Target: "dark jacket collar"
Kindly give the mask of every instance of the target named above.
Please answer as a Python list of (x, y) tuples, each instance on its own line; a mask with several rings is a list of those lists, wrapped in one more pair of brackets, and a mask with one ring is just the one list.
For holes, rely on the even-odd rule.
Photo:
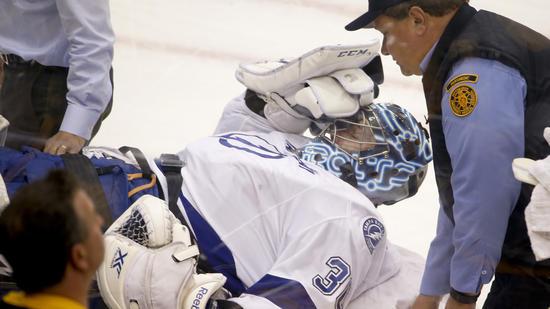
[[(462, 31), (477, 12), (477, 10), (465, 3), (459, 9), (455, 15), (451, 20), (445, 29), (435, 49), (423, 78), (423, 82), (425, 91), (427, 86), (431, 87), (434, 79), (439, 69), (439, 67), (446, 55), (452, 42)], [(427, 91), (426, 95), (428, 95)]]

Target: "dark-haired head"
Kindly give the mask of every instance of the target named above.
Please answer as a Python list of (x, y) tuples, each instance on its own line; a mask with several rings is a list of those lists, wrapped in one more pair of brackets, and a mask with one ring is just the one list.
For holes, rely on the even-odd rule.
[(76, 244), (85, 242), (89, 235), (88, 223), (82, 217), (82, 213), (76, 205), (80, 203), (78, 197), (84, 195), (85, 201), (89, 200), (79, 184), (73, 176), (66, 172), (58, 170), (50, 172), (43, 180), (37, 181), (28, 185), (17, 192), (8, 206), (0, 216), (1, 252), (13, 268), (13, 278), (20, 289), (28, 293), (35, 293), (63, 281), (67, 268), (73, 261), (73, 249)]

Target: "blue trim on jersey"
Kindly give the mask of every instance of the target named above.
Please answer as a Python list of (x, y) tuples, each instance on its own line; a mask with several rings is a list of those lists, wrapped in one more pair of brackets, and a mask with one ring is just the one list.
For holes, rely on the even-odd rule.
[(221, 273), (228, 278), (224, 287), (230, 291), (234, 297), (243, 293), (246, 289), (243, 283), (238, 279), (236, 271), (235, 262), (231, 252), (223, 242), (214, 230), (202, 216), (195, 209), (182, 193), (180, 193), (180, 198), (195, 234), (197, 239), (199, 249), (202, 254), (206, 255), (209, 266), (213, 268), (217, 272)]
[(316, 308), (316, 307), (303, 285), (299, 282), (267, 274), (247, 290), (246, 293), (256, 295), (267, 299), (281, 308)]

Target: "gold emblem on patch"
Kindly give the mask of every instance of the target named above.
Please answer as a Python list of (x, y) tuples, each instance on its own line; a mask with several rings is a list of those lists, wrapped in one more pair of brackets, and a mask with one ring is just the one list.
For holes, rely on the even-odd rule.
[(467, 116), (471, 114), (475, 108), (477, 104), (477, 95), (475, 91), (471, 86), (467, 85), (461, 85), (454, 90), (450, 96), (450, 106), (452, 111), (456, 116), (463, 117)]

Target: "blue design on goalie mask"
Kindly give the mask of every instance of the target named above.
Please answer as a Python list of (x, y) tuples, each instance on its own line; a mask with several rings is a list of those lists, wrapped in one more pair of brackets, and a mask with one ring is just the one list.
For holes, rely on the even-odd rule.
[(307, 145), (300, 149), (300, 155), (303, 160), (313, 162), (354, 186), (369, 198), (375, 205), (384, 204), (389, 205), (414, 195), (423, 181), (427, 171), (427, 165), (432, 159), (432, 153), (429, 145), (427, 132), (408, 111), (397, 105), (391, 104), (374, 103), (364, 108), (350, 118), (335, 120)]

